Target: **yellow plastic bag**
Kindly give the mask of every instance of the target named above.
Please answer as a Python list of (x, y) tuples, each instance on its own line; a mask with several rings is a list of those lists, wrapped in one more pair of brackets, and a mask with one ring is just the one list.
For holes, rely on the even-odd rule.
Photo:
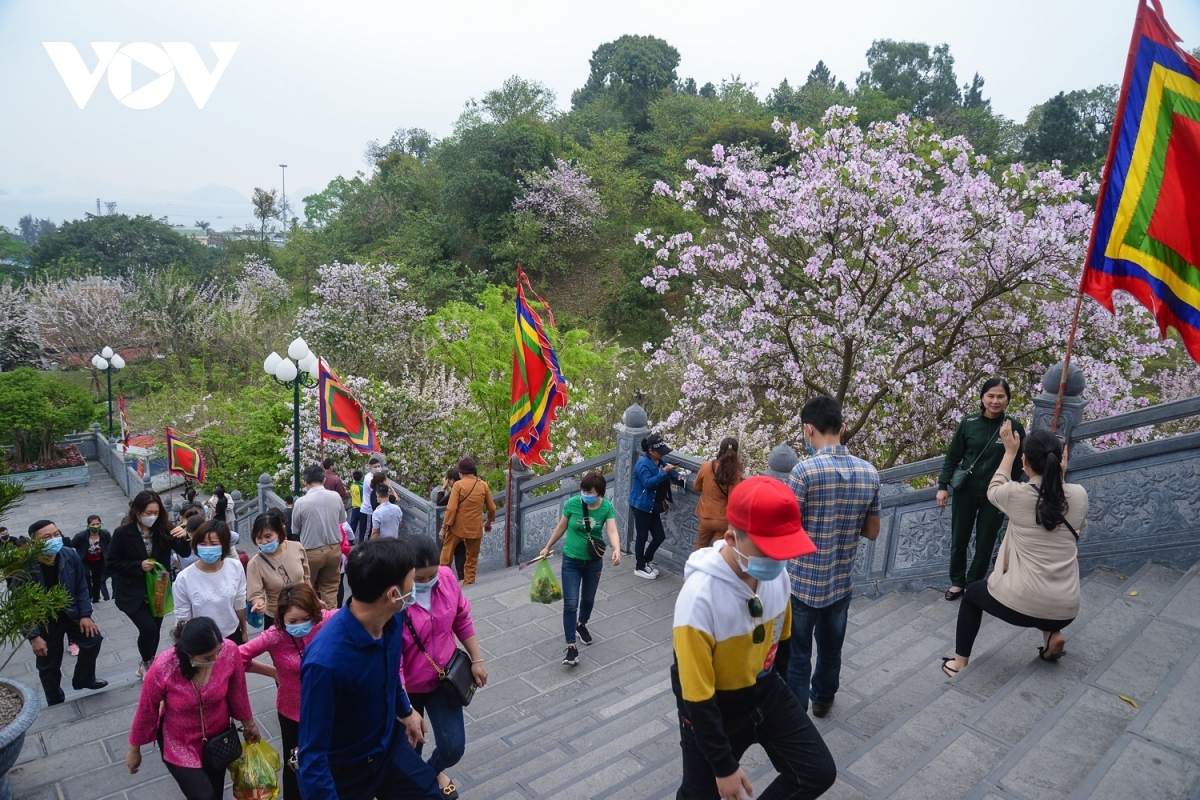
[(264, 740), (254, 743), (244, 743), (241, 757), (229, 766), (232, 781), (233, 795), (236, 800), (275, 800), (280, 794), (280, 779), (279, 772), (282, 766), (282, 760), (280, 754)]
[(542, 558), (535, 570), (530, 592), (530, 601), (546, 604), (552, 603), (563, 598), (562, 591), (547, 560)]

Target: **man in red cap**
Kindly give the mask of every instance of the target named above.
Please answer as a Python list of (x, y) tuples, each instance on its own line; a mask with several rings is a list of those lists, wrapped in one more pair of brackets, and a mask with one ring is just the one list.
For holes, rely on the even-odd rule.
[(790, 656), (791, 615), (790, 584), (784, 568), (788, 560), (816, 551), (802, 527), (797, 499), (784, 483), (759, 475), (743, 481), (730, 494), (727, 509), (728, 531), (713, 546), (693, 553), (685, 566), (685, 581), (675, 606), (674, 627), (675, 664), (670, 671), (680, 719), (683, 771), (678, 800), (742, 800), (754, 792), (739, 759), (751, 744), (760, 743), (779, 775), (760, 797), (817, 798), (834, 784), (837, 766), (817, 730), (784, 681)]

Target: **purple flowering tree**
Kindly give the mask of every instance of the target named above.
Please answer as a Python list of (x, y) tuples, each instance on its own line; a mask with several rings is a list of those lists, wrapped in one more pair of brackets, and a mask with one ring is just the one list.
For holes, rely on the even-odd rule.
[[(853, 121), (853, 109), (834, 107), (827, 112), (821, 132), (790, 127), (791, 164), (769, 168), (751, 152), (713, 147), (714, 164), (688, 163), (693, 177), (673, 189), (660, 182), (655, 191), (701, 216), (702, 231), (638, 235), (658, 260), (644, 284), (664, 294), (685, 283), (693, 288), (684, 313), (672, 319), (672, 335), (652, 354), (650, 368), (680, 385), (679, 404), (661, 426), (687, 448), (710, 451), (721, 436), (741, 432), (759, 449), (784, 441), (801, 446), (800, 408), (814, 394), (828, 394), (843, 402), (848, 441), (856, 452), (882, 466), (939, 454), (959, 418), (975, 407), (978, 387), (988, 376), (1006, 375), (1019, 395), (1013, 411), (1028, 421), (1032, 410), (1019, 404), (1049, 364), (1061, 359), (1093, 214), (1082, 200), (1089, 178), (1068, 179), (1054, 169), (1032, 175), (1018, 164), (994, 176), (964, 138), (943, 139), (925, 122), (902, 117), (861, 130)], [(1121, 303), (1115, 318), (1090, 301), (1084, 305), (1076, 359), (1089, 378), (1091, 415), (1105, 415), (1132, 408), (1146, 359), (1163, 355), (1168, 345), (1156, 340), (1149, 316), (1131, 302)]]
[(604, 214), (599, 194), (592, 184), (590, 177), (581, 167), (559, 157), (554, 168), (546, 168), (526, 176), (524, 193), (514, 201), (513, 210), (518, 213), (528, 213), (535, 221), (541, 234), (546, 240), (556, 242), (577, 240), (589, 235), (597, 222)]

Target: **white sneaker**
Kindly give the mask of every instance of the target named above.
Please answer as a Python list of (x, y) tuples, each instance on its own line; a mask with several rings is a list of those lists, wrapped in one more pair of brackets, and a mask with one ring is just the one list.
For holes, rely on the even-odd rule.
[(646, 566), (647, 570), (657, 577), (660, 573), (659, 569), (654, 562), (648, 562)]
[(657, 578), (657, 573), (649, 570), (648, 568), (640, 569), (635, 568), (634, 573), (636, 576), (644, 579), (652, 580)]

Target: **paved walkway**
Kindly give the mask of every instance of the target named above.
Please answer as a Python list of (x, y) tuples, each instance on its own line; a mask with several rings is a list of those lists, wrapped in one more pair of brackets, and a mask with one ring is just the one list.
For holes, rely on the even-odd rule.
[[(1058, 798), (1200, 798), (1200, 565), (1186, 573), (1150, 564), (1130, 577), (1099, 570), (1084, 580), (1082, 616), (1068, 631), (1067, 657), (1053, 665), (1035, 659), (1039, 635), (986, 620), (972, 664), (957, 682), (947, 682), (938, 669), (939, 657), (951, 653), (957, 607), (932, 590), (853, 601), (840, 692), (829, 718), (817, 722), (839, 765), (839, 779), (827, 798), (953, 798), (1031, 800)], [(561, 666), (561, 607), (528, 603), (529, 571), (494, 573), (467, 590), (492, 680), (468, 709), (468, 753), (453, 772), (465, 800), (536, 798), (664, 798), (674, 796), (680, 769), (674, 703), (669, 686), (671, 617), (680, 579), (638, 580), (630, 564), (605, 568), (593, 622), (596, 645), (583, 648), (579, 667)], [(122, 762), (138, 688), (132, 625), (109, 603), (100, 603), (96, 617), (106, 636), (99, 672), (111, 685), (100, 693), (68, 693), (69, 703), (43, 711), (27, 737), (20, 763), (10, 774), (17, 800), (147, 800), (179, 797), (157, 754), (146, 748), (142, 771), (131, 777)], [(91, 487), (34, 494), (9, 522), (10, 528), (50, 507), (83, 520), (86, 503), (103, 503), (107, 476), (94, 472)], [(277, 737), (273, 682), (249, 675), (253, 706), (263, 733)], [(773, 774), (761, 748), (753, 747), (744, 760), (758, 794)], [(38, 685), (27, 647), (3, 673)]]

